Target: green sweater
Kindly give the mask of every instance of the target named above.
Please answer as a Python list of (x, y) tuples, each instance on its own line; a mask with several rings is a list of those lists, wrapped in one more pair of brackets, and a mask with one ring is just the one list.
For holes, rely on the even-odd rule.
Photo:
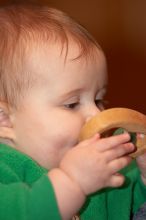
[[(3, 220), (59, 220), (61, 219), (56, 200), (52, 185), (47, 176), (47, 170), (41, 167), (34, 161), (29, 157), (6, 145), (0, 143), (0, 219)], [(85, 220), (130, 220), (130, 213), (136, 211), (146, 199), (146, 188), (141, 181), (138, 170), (135, 165), (134, 161), (130, 166), (123, 170), (123, 171), (127, 178), (124, 186), (120, 188), (116, 189), (110, 189), (102, 190), (89, 197), (80, 212), (80, 219)]]

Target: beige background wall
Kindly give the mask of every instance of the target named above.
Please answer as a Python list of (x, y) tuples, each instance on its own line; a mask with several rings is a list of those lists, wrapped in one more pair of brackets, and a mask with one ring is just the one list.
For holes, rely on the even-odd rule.
[[(146, 1), (144, 0), (41, 0), (40, 2), (49, 4), (51, 6), (64, 10), (81, 23), (90, 31), (100, 44), (104, 50), (107, 57), (109, 73), (109, 91), (107, 97), (109, 101), (109, 107), (120, 107), (118, 106), (133, 108), (138, 110), (146, 114)], [(20, 2), (20, 0), (5, 1), (0, 0), (1, 5), (8, 2)], [(38, 2), (40, 1), (31, 0), (28, 2)], [(27, 2), (26, 0), (22, 2)]]

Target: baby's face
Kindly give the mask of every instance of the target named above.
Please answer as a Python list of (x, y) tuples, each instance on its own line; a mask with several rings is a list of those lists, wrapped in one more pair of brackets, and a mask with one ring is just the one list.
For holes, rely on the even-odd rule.
[(29, 89), (21, 103), (20, 102), (19, 110), (15, 111), (13, 115), (13, 126), (16, 138), (15, 141), (15, 148), (27, 154), (37, 161), (41, 165), (47, 168), (57, 167), (64, 154), (78, 143), (78, 137), (82, 126), (88, 119), (98, 113), (100, 110), (107, 83), (105, 59), (101, 51), (97, 51), (96, 59), (92, 59), (87, 62), (85, 58), (80, 58), (75, 60), (71, 60), (78, 56), (78, 49), (75, 43), (70, 44), (68, 54), (66, 61), (64, 60), (64, 56), (60, 54), (60, 48), (54, 45), (36, 50), (32, 49), (27, 66), (26, 67), (31, 73), (36, 74), (37, 79), (31, 89)]

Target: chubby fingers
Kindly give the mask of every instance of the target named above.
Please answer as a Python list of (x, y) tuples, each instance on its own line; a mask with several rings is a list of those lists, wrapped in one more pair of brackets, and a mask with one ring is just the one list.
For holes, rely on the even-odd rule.
[(100, 151), (105, 151), (114, 147), (115, 146), (116, 146), (120, 144), (128, 142), (130, 140), (130, 136), (129, 133), (125, 133), (117, 135), (104, 138), (100, 138), (100, 134), (98, 133), (96, 134), (92, 137), (83, 141), (82, 143), (85, 143), (82, 145), (91, 144), (96, 144), (96, 141), (98, 141), (97, 144), (99, 148), (100, 149), (102, 150)]
[(135, 147), (133, 143), (129, 142), (128, 143), (122, 144), (117, 146), (112, 149), (111, 149), (106, 152), (107, 156), (106, 155), (107, 161), (115, 160), (114, 159), (122, 157), (127, 155), (131, 153), (135, 150)]
[(125, 181), (125, 177), (122, 175), (118, 173), (117, 173), (113, 175), (109, 178), (109, 180), (107, 186), (110, 187), (108, 186), (113, 187), (121, 187), (119, 186), (123, 185), (124, 181)]
[(130, 135), (127, 133), (123, 133), (125, 134), (122, 134), (105, 138), (100, 138), (100, 135), (98, 134), (94, 135), (93, 137), (82, 142), (82, 146), (90, 145), (92, 147), (96, 148), (99, 153), (103, 153), (107, 154), (107, 160), (109, 161), (117, 158), (130, 153), (134, 151), (135, 147), (133, 144), (134, 143), (127, 142), (130, 141)]
[[(98, 146), (97, 144), (98, 151), (103, 152), (104, 152), (105, 157), (107, 162), (109, 162), (116, 159), (121, 157), (125, 157), (127, 155), (131, 153), (135, 150), (135, 147), (133, 143), (132, 142), (128, 142), (130, 139), (130, 135), (128, 133), (124, 133), (124, 134), (114, 136), (106, 138), (100, 139), (100, 141), (98, 141)], [(130, 159), (130, 157), (128, 160), (128, 164)], [(121, 167), (122, 168), (125, 166)], [(127, 163), (126, 165), (128, 165)]]
[(121, 186), (124, 182), (125, 178), (122, 174), (118, 173), (119, 171), (120, 170), (127, 166), (130, 162), (131, 162), (132, 158), (128, 156), (126, 156), (124, 157), (118, 158), (114, 160), (113, 160), (109, 163), (108, 164), (108, 169), (110, 170), (109, 177), (107, 184), (107, 186), (116, 187), (117, 187)]
[(99, 143), (98, 141), (98, 146), (101, 151), (105, 151), (115, 148), (113, 147), (118, 147), (116, 146), (121, 145), (128, 142), (129, 140), (130, 142), (130, 135), (127, 133), (123, 133), (123, 134), (112, 136), (105, 138), (100, 139)]

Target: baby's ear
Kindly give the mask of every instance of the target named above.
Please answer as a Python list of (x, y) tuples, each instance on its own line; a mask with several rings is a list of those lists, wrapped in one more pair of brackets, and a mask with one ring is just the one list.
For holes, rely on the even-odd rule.
[(0, 139), (3, 138), (9, 139), (13, 140), (14, 137), (13, 132), (13, 128), (10, 115), (10, 111), (8, 105), (5, 103), (0, 101)]

